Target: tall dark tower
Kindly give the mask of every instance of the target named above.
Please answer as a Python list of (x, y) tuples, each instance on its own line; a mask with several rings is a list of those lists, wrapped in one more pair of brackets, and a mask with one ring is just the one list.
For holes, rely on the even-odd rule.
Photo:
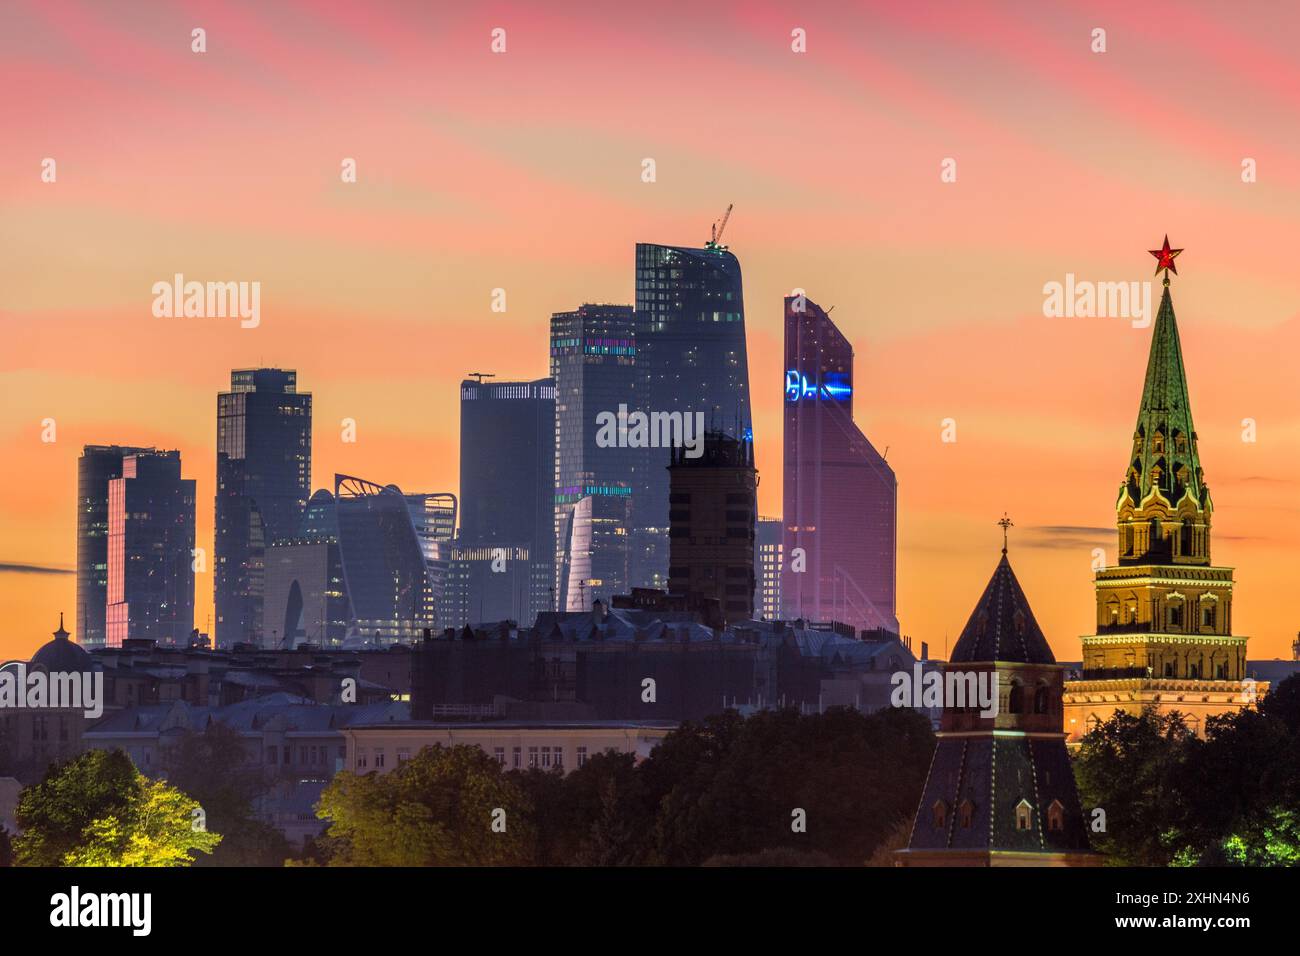
[(859, 630), (884, 629), (898, 633), (896, 612), (897, 486), (894, 472), (854, 422), (854, 348), (821, 308), (803, 295), (785, 299), (785, 364), (783, 517), (785, 524), (781, 592), (784, 617), (843, 622)]
[(259, 642), (262, 636), (266, 549), (276, 541), (294, 536), (310, 493), (311, 469), (311, 394), (296, 392), (296, 371), (265, 368), (231, 371), (231, 390), (217, 395), (217, 459), (215, 517), (214, 591), (216, 646), (228, 646), (236, 642)]
[(467, 379), (460, 385), (460, 532), (456, 552), (459, 576), (457, 584), (465, 593), (454, 604), (465, 617), (441, 622), (446, 626), (512, 619), (527, 628), (541, 611), (549, 611), (555, 571), (555, 384), (550, 378), (535, 381), (495, 382)]
[(572, 312), (553, 314), (551, 321), (551, 375), (555, 388), (555, 454), (554, 505), (557, 566), (554, 607), (560, 611), (588, 610), (597, 596), (620, 594), (628, 590), (628, 547), (635, 473), (639, 463), (640, 449), (599, 446), (596, 419), (602, 412), (617, 414), (620, 405), (632, 405), (637, 354), (633, 308), (625, 305), (586, 304)]
[(92, 647), (103, 646), (105, 642), (105, 617), (108, 565), (108, 494), (110, 480), (122, 477), (122, 462), (125, 457), (154, 450), (149, 448), (112, 445), (85, 445), (78, 463), (77, 536), (77, 586), (76, 631), (82, 645)]
[(997, 675), (998, 705), (996, 716), (982, 717), (980, 705), (958, 707), (947, 693), (936, 750), (907, 848), (897, 853), (897, 864), (904, 866), (1100, 866), (1101, 857), (1090, 851), (1087, 830), (1062, 732), (1063, 667), (1057, 664), (1010, 565), (1004, 545), (1002, 557), (942, 671), (947, 688), (972, 675), (979, 682)]
[[(636, 272), (637, 408), (648, 413), (702, 413), (706, 428), (740, 438), (753, 438), (741, 269), (735, 254), (713, 241), (703, 249), (642, 243), (636, 245)], [(663, 588), (666, 565), (669, 448), (642, 448), (633, 501), (633, 522), (639, 537), (634, 544), (630, 575), (633, 586)]]
[(756, 498), (757, 478), (751, 441), (718, 433), (705, 433), (700, 456), (691, 458), (687, 449), (672, 449), (670, 476), (670, 542), (669, 593), (718, 600), (724, 621), (734, 623), (754, 619)]
[(188, 645), (193, 627), (194, 601), (195, 481), (181, 478), (181, 460), (179, 451), (147, 451), (123, 457), (121, 475), (108, 481), (108, 530), (105, 644), (120, 648), (129, 637)]

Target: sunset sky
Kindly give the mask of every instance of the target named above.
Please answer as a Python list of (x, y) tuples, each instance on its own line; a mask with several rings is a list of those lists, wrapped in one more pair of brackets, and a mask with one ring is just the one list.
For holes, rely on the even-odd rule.
[[(1294, 596), (1300, 521), (1300, 280), (1294, 235), (1300, 219), (1300, 10), (1275, 3), (699, 3), (607, 4), (81, 3), (5, 0), (0, 20), (0, 659), (28, 656), (75, 607), (75, 466), (86, 442), (176, 447), (198, 488), (198, 544), (212, 552), (216, 398), (235, 366), (288, 366), (314, 398), (314, 488), (340, 470), (413, 491), (458, 491), (458, 381), (471, 370), (524, 379), (546, 375), (548, 316), (586, 301), (633, 302), (635, 242), (701, 245), (729, 202), (736, 204), (725, 239), (742, 264), (762, 514), (781, 513), (782, 298), (798, 286), (825, 308), (856, 347), (856, 417), (899, 476), (899, 619), (905, 632), (943, 657), (995, 567), (1008, 511), (1013, 565), (1058, 658), (1073, 661), (1094, 623), (1091, 549), (1114, 555), (1114, 507), (1135, 420), (1151, 330), (1118, 318), (1044, 318), (1045, 282), (1152, 280), (1153, 250), (1167, 233), (1181, 254), (1173, 289), (1205, 475), (1214, 497), (1214, 563), (1238, 569), (1233, 622), (1255, 658), (1288, 657), (1300, 620)], [(178, 272), (190, 279), (261, 282), (261, 326), (242, 330), (237, 319), (153, 317), (151, 286)], [(197, 575), (196, 625), (208, 630), (213, 577)], [(341, 419), (357, 420), (357, 443), (341, 442)], [(356, 159), (358, 183), (340, 182), (343, 159)], [(492, 289), (507, 290), (507, 313), (490, 311)], [(206, 30), (207, 53), (190, 52), (193, 28)], [(956, 159), (957, 182), (940, 181), (943, 159)], [(57, 182), (41, 182), (43, 159), (57, 161)], [(807, 53), (791, 51), (793, 29), (806, 30)], [(506, 53), (490, 51), (495, 27), (506, 30)], [(957, 442), (940, 441), (945, 418), (956, 420)], [(1092, 53), (1094, 27), (1106, 30), (1106, 52)], [(1256, 160), (1258, 182), (1241, 181), (1246, 158)], [(657, 181), (641, 181), (644, 158), (655, 159)], [(1242, 441), (1245, 418), (1257, 422), (1257, 442)], [(55, 419), (57, 441), (41, 441), (45, 418)]]

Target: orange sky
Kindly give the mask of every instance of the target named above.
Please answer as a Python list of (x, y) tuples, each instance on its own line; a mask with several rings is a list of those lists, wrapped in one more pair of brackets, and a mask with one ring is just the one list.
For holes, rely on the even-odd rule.
[[(700, 244), (729, 201), (737, 204), (725, 237), (744, 269), (762, 512), (780, 513), (781, 298), (798, 286), (826, 308), (857, 348), (857, 418), (900, 478), (899, 616), (905, 631), (943, 655), (994, 568), (1001, 536), (995, 519), (1011, 512), (1013, 564), (1058, 657), (1073, 660), (1092, 623), (1091, 548), (1113, 548), (1113, 508), (1135, 419), (1150, 331), (1113, 318), (1044, 319), (1042, 286), (1071, 274), (1092, 281), (1149, 280), (1162, 236), (1185, 248), (1173, 287), (1204, 468), (1215, 501), (1214, 560), (1238, 568), (1234, 623), (1257, 657), (1287, 656), (1300, 619), (1290, 604), (1300, 456), (1296, 379), (1300, 294), (1291, 227), (1300, 217), (1300, 66), (1293, 57), (1300, 12), (1274, 4), (917, 4), (763, 3), (558, 6), (394, 4), (223, 4), (11, 2), (0, 8), (0, 389), (0, 658), (30, 655), (74, 604), (75, 525), (76, 458), (85, 442), (179, 447), (186, 477), (198, 479), (198, 544), (211, 549), (216, 395), (235, 366), (285, 365), (315, 397), (314, 486), (327, 486), (336, 469), (421, 491), (457, 490), (458, 380), (471, 369), (526, 379), (545, 375), (548, 315), (586, 301), (632, 302), (635, 241)], [(262, 325), (242, 330), (235, 319), (154, 319), (150, 286), (179, 272), (192, 279), (262, 282)], [(196, 624), (207, 627), (211, 576), (199, 574)], [(342, 418), (357, 419), (358, 443), (340, 442)], [(343, 158), (357, 159), (358, 183), (339, 181)], [(207, 53), (190, 52), (192, 28), (207, 30)], [(490, 52), (492, 28), (506, 29), (507, 52)], [(1094, 27), (1107, 30), (1107, 52), (1090, 52)], [(940, 182), (940, 162), (956, 159), (957, 182)], [(807, 31), (807, 53), (790, 51), (792, 29)], [(489, 310), (496, 287), (507, 289), (507, 313)], [(1258, 182), (1242, 183), (1242, 159), (1257, 161)], [(41, 182), (43, 158), (56, 159), (57, 182)], [(1242, 442), (1242, 419), (1257, 420), (1258, 441)], [(56, 419), (57, 441), (41, 442), (42, 419)], [(941, 442), (943, 419), (956, 419), (958, 441)], [(657, 181), (641, 182), (642, 159), (656, 160)]]

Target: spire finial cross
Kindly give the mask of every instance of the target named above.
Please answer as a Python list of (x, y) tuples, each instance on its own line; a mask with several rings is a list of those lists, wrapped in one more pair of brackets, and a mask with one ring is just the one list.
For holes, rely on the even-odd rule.
[(1014, 525), (1005, 511), (1003, 517), (996, 523), (1003, 529), (1004, 537), (1004, 542), (1002, 552), (1003, 556), (1007, 554), (1008, 546), (1008, 529)]

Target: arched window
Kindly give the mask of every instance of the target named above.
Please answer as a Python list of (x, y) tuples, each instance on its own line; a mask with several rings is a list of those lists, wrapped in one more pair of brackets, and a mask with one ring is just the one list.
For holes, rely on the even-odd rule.
[(962, 801), (959, 807), (959, 820), (960, 826), (964, 829), (969, 829), (973, 826), (974, 808), (974, 804), (968, 797)]
[(1091, 733), (1099, 728), (1101, 724), (1100, 718), (1095, 714), (1090, 714), (1085, 721), (1085, 733)]
[(1192, 736), (1200, 736), (1200, 719), (1193, 715), (1190, 715), (1184, 718), (1184, 724)]
[(941, 829), (946, 826), (947, 808), (944, 800), (937, 800), (933, 806), (932, 810), (933, 818), (933, 826), (937, 829)]
[(1049, 698), (1048, 689), (1045, 684), (1040, 683), (1035, 691), (1034, 702), (1034, 714), (1049, 714)]
[(1054, 799), (1048, 809), (1048, 827), (1049, 831), (1062, 831), (1064, 828), (1064, 808), (1060, 801)]
[(1013, 680), (1010, 688), (1008, 707), (1008, 712), (1014, 714), (1022, 713), (1024, 708), (1023, 693), (1023, 688), (1019, 681)]

